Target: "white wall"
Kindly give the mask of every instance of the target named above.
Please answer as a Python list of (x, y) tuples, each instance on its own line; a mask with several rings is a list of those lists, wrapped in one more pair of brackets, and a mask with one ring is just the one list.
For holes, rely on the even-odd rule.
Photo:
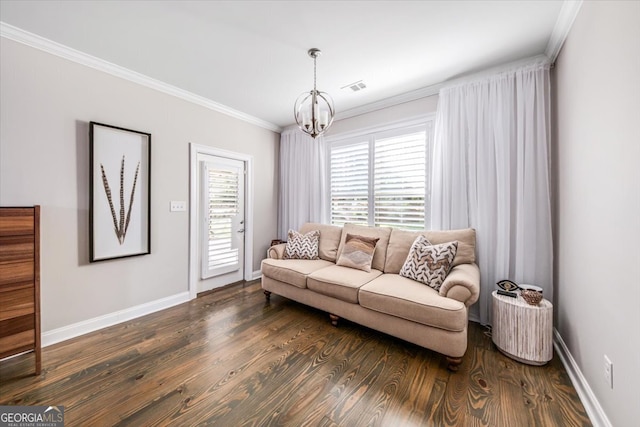
[[(188, 212), (169, 212), (170, 200), (189, 200), (189, 142), (207, 145), (251, 155), (254, 159), (254, 250), (253, 271), (257, 270), (276, 229), (278, 134), (165, 94), (3, 38), (0, 42), (0, 206), (41, 204), (42, 208), (41, 230), (41, 276), (42, 328), (45, 332), (185, 292), (188, 288)], [(151, 255), (89, 264), (88, 260), (89, 152), (88, 124), (90, 120), (145, 132), (152, 133), (151, 186)]]
[[(554, 71), (556, 87), (556, 145), (553, 159), (555, 174), (555, 252), (556, 326), (580, 369), (612, 424), (619, 427), (637, 425), (640, 413), (640, 235), (640, 2), (585, 1), (560, 54)], [(614, 388), (610, 389), (603, 376), (603, 358), (606, 353), (614, 364)]]
[(390, 123), (436, 112), (438, 98), (437, 94), (393, 106), (352, 117), (335, 121), (327, 132), (326, 136), (329, 137), (342, 133), (360, 130), (381, 124)]

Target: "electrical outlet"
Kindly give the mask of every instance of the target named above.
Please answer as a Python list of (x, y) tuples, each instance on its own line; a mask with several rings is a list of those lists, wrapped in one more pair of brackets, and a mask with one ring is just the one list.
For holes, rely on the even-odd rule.
[(184, 201), (171, 201), (170, 204), (170, 212), (186, 211), (186, 202)]
[(609, 358), (605, 354), (604, 357), (604, 376), (611, 389), (613, 389), (613, 364)]

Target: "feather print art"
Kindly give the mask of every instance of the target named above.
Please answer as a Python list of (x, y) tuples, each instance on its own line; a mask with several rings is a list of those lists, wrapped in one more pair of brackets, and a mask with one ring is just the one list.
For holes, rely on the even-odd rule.
[(133, 205), (135, 192), (140, 166), (140, 162), (138, 162), (136, 169), (130, 196), (129, 201), (128, 210), (125, 212), (125, 194), (124, 187), (125, 165), (125, 157), (124, 154), (121, 161), (120, 176), (120, 189), (119, 194), (120, 204), (119, 219), (116, 213), (113, 202), (112, 193), (104, 167), (102, 163), (100, 165), (102, 177), (102, 180), (113, 221), (114, 231), (121, 246), (125, 242), (126, 233), (130, 223), (132, 207)]

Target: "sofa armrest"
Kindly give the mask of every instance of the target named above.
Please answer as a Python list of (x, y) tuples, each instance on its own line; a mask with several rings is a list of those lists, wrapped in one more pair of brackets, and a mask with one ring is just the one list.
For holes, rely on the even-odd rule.
[(285, 251), (286, 243), (276, 245), (272, 246), (268, 249), (267, 254), (268, 258), (275, 259), (283, 259)]
[(457, 300), (464, 303), (468, 307), (475, 303), (479, 297), (479, 288), (480, 276), (479, 267), (475, 264), (468, 264), (460, 264), (452, 268), (439, 290), (440, 295)]

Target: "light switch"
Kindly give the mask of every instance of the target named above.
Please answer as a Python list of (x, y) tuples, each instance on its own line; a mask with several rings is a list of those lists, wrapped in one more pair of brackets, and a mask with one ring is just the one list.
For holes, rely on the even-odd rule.
[(171, 201), (170, 204), (170, 211), (173, 212), (186, 211), (186, 202), (184, 201)]

